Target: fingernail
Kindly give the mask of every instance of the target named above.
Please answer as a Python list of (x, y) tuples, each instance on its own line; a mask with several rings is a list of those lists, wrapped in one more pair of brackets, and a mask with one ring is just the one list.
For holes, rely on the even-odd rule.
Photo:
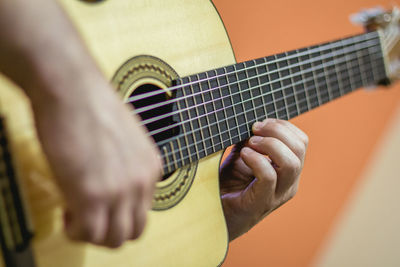
[(263, 122), (257, 122), (253, 124), (253, 128), (254, 130), (258, 130), (262, 128), (263, 127), (265, 123)]
[(260, 142), (261, 142), (262, 138), (263, 137), (258, 136), (254, 136), (252, 137), (251, 137), (249, 141), (250, 141), (251, 144), (256, 144)]

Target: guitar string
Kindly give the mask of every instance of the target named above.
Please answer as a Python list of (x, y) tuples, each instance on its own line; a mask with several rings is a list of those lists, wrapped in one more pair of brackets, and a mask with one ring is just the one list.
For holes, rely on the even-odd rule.
[[(309, 49), (305, 51), (299, 52), (298, 54), (294, 54), (271, 61), (266, 62), (261, 64), (249, 67), (248, 69), (256, 68), (256, 67), (279, 62), (297, 57), (302, 56), (310, 55), (322, 47), (324, 48), (323, 51), (335, 48), (341, 45), (349, 45), (346, 42), (352, 45), (374, 39), (379, 39), (379, 36), (377, 32), (370, 32), (365, 34), (359, 35), (336, 41), (334, 41), (311, 48), (311, 47), (294, 50), (295, 51), (299, 51), (303, 49)], [(235, 71), (231, 71), (231, 72), (220, 74), (216, 76), (206, 78), (199, 80), (193, 81), (183, 84), (176, 85), (168, 88), (171, 91), (190, 85), (202, 82), (207, 81), (212, 78), (218, 78), (218, 77), (235, 73)], [(162, 90), (150, 92), (136, 96), (128, 98), (126, 103), (129, 103), (159, 94), (166, 93)], [(364, 39), (356, 41), (357, 39), (364, 38)], [(260, 59), (266, 59), (266, 57)], [(226, 68), (231, 66), (225, 66)], [(183, 77), (188, 78), (189, 77)]]
[[(187, 150), (189, 152), (187, 156), (169, 163), (164, 164), (164, 168), (168, 169), (172, 166), (177, 165), (177, 168), (179, 168), (178, 165), (179, 162), (184, 162), (187, 158), (193, 163), (192, 156), (197, 156), (195, 155), (203, 153), (207, 156), (207, 150), (210, 147), (207, 147), (203, 144), (204, 148), (196, 151), (196, 153), (192, 153)], [(239, 128), (243, 126), (247, 126), (250, 122), (245, 123), (224, 131), (216, 135), (211, 136), (206, 139), (211, 139), (229, 131), (236, 130), (237, 134), (230, 138), (232, 142), (236, 138), (240, 138), (241, 133)], [(202, 139), (185, 147), (186, 148), (197, 145), (201, 143), (204, 143)], [(172, 151), (163, 155), (163, 158), (167, 158), (175, 153)], [(352, 83), (349, 74), (346, 79), (349, 80), (346, 82), (347, 86)], [(223, 141), (214, 144), (213, 150), (215, 146), (221, 145), (223, 147)], [(362, 76), (361, 72), (355, 76), (362, 80), (361, 76)], [(267, 117), (274, 114), (276, 112), (271, 112), (266, 115)], [(316, 93), (309, 98), (317, 97), (317, 90)], [(304, 99), (298, 103), (301, 103), (307, 101), (307, 99)], [(314, 107), (318, 107), (319, 104), (317, 100), (315, 103), (318, 104)], [(296, 111), (289, 114), (289, 115), (294, 114), (296, 115)], [(375, 68), (371, 63), (371, 67), (370, 69)], [(356, 88), (346, 93), (353, 92)], [(313, 89), (316, 89), (317, 85), (315, 85)], [(285, 109), (285, 107), (282, 107), (281, 110)], [(218, 139), (222, 140), (221, 137)], [(292, 104), (292, 106), (294, 105), (296, 104)], [(197, 160), (199, 159), (195, 159), (195, 161)], [(302, 91), (305, 92), (306, 90)], [(309, 90), (311, 89), (306, 89)]]
[[(310, 77), (304, 80), (305, 79), (296, 82), (295, 84), (288, 85), (283, 88), (283, 90), (285, 89), (292, 88), (292, 86), (296, 86), (300, 84), (302, 84), (301, 85), (309, 81), (313, 81), (314, 80), (325, 76), (326, 74), (322, 73), (315, 77)], [(211, 113), (205, 115), (208, 115), (214, 113), (219, 112), (225, 109), (237, 107), (235, 106), (243, 104), (241, 103), (236, 103), (229, 106), (219, 109), (214, 112), (209, 112)], [(267, 92), (267, 93), (259, 95), (255, 97), (248, 99), (242, 102), (254, 101), (253, 100), (258, 98), (267, 96), (267, 95), (271, 94), (271, 92)], [(157, 143), (160, 146), (164, 145), (165, 143), (170, 141), (170, 139), (174, 139), (174, 137), (172, 138), (161, 141)], [(287, 99), (293, 96), (293, 94), (289, 95), (285, 95), (285, 97), (277, 100), (275, 100), (275, 102), (279, 102), (283, 99)], [(331, 74), (339, 72), (337, 70), (338, 69), (335, 69), (330, 72), (329, 72), (328, 76)], [(196, 131), (196, 129), (195, 129), (190, 132), (185, 133), (190, 134)], [(375, 62), (381, 59), (378, 58), (374, 60)], [(212, 123), (212, 125), (215, 124), (219, 123), (219, 121), (217, 122)], [(357, 61), (359, 59), (352, 59)], [(354, 66), (350, 67), (354, 69)], [(340, 68), (340, 71), (342, 71), (342, 68)], [(272, 104), (272, 102), (268, 104), (268, 105)], [(242, 113), (238, 115), (242, 115), (244, 113)], [(192, 120), (196, 119), (198, 118), (194, 118)], [(177, 137), (181, 137), (182, 135), (181, 136), (177, 136)], [(371, 60), (372, 64), (373, 60)], [(362, 76), (362, 72), (360, 75)], [(339, 87), (339, 91), (340, 93), (340, 89)], [(349, 63), (348, 61), (346, 64)], [(287, 107), (290, 108), (290, 106)], [(329, 89), (328, 92), (329, 94)]]
[[(327, 76), (326, 75), (326, 73), (322, 73), (317, 75), (317, 77), (312, 76), (306, 79), (303, 79), (291, 84), (284, 86), (280, 87), (279, 90), (271, 91), (269, 91), (256, 97), (250, 98), (242, 102), (244, 103), (250, 101), (252, 101), (257, 98), (266, 96), (271, 95), (278, 92), (282, 92), (286, 89), (291, 88), (298, 85), (303, 84), (310, 81), (314, 81), (319, 78)], [(241, 102), (239, 103), (233, 103), (233, 104), (206, 114), (201, 115), (197, 117), (192, 118), (189, 120), (182, 121), (180, 125), (200, 118), (211, 114), (216, 113), (222, 110), (230, 108), (234, 108), (235, 106), (240, 105), (243, 103)], [(264, 86), (264, 84), (263, 84), (256, 86), (248, 88), (251, 90), (251, 89), (260, 88)], [(273, 104), (278, 102), (285, 98), (279, 98), (281, 99), (276, 99), (270, 103), (268, 104)], [(162, 141), (161, 142), (157, 143), (160, 147), (161, 146), (169, 139)], [(334, 68), (333, 72), (328, 73), (331, 74), (337, 72), (336, 68), (335, 70)], [(149, 133), (152, 135), (157, 134), (153, 131)], [(292, 96), (293, 95), (289, 96), (286, 96), (286, 99)], [(175, 123), (174, 125), (173, 123), (174, 127), (176, 127)], [(300, 75), (304, 74), (305, 73), (301, 73)], [(357, 60), (356, 58), (352, 60)]]
[[(193, 134), (194, 132), (202, 130), (209, 127), (220, 123), (221, 122), (226, 122), (231, 119), (235, 117), (233, 116), (229, 116), (231, 117), (224, 118), (224, 120), (219, 120), (191, 131), (183, 133), (179, 135), (173, 137), (166, 140), (161, 141), (157, 144), (161, 146), (162, 145), (171, 141), (175, 139), (183, 137), (184, 135)], [(319, 90), (316, 88), (319, 87), (324, 81), (320, 82), (318, 82), (313, 84), (313, 86), (307, 88), (303, 86), (304, 88), (303, 90), (294, 92), (295, 91), (293, 88), (293, 92), (289, 95), (282, 96), (282, 97), (276, 100), (278, 102), (289, 98), (294, 96), (295, 95), (306, 93), (306, 91), (310, 91), (313, 89)], [(277, 110), (266, 114), (265, 116), (268, 116), (276, 114), (285, 109), (286, 109), (286, 105)], [(295, 102), (287, 106), (288, 108), (299, 105), (300, 104), (307, 101), (307, 99), (305, 98), (298, 102)], [(261, 94), (251, 99), (247, 99), (245, 102), (249, 101), (253, 101), (255, 99), (262, 97), (266, 95)], [(303, 85), (308, 81), (312, 81), (307, 79), (307, 81), (304, 80), (298, 81), (296, 85), (300, 85), (299, 84)], [(336, 69), (329, 72), (328, 71), (328, 75), (338, 73), (337, 69)], [(346, 66), (342, 66), (339, 70), (339, 72), (348, 69), (348, 67)], [(350, 78), (350, 74), (345, 78), (350, 80), (349, 81), (349, 82), (352, 87), (351, 79)], [(318, 92), (316, 91), (317, 92), (313, 95), (308, 97), (309, 99), (317, 96)], [(374, 68), (376, 66), (372, 65), (373, 61), (371, 61), (371, 66), (373, 66), (367, 69), (370, 70)], [(238, 114), (236, 115), (242, 115), (247, 112), (249, 112), (250, 111), (245, 111)], [(332, 81), (328, 78), (330, 81), (335, 83), (339, 81), (339, 79), (334, 80)], [(318, 78), (324, 77), (324, 74), (320, 75), (319, 73)], [(216, 135), (212, 136), (206, 138), (212, 138), (218, 136)], [(328, 93), (328, 101), (332, 100), (332, 98), (331, 100)], [(236, 106), (234, 105), (239, 105), (242, 103), (237, 103), (239, 104), (232, 105), (231, 107)], [(342, 95), (340, 91), (338, 86), (338, 88), (339, 94)], [(309, 110), (313, 109), (308, 107), (308, 104), (307, 109)], [(328, 90), (332, 86), (327, 86)], [(358, 75), (361, 77), (361, 71)], [(353, 68), (357, 66), (353, 66), (349, 68)], [(314, 77), (309, 77), (313, 79), (314, 81)], [(287, 88), (291, 88), (294, 86), (291, 86)], [(288, 114), (286, 114), (290, 116), (292, 113)], [(240, 125), (236, 127), (239, 127), (244, 125)], [(271, 103), (269, 104), (265, 104), (268, 105), (273, 104)], [(188, 145), (189, 147), (192, 145)], [(320, 105), (319, 102), (318, 105)], [(326, 78), (325, 81), (326, 83)]]
[[(324, 54), (314, 58), (309, 58), (308, 60), (290, 65), (290, 64), (284, 67), (275, 69), (275, 70), (269, 72), (267, 71), (264, 73), (251, 77), (252, 78), (259, 77), (268, 74), (268, 75), (289, 69), (295, 67), (315, 62), (320, 60), (324, 60), (328, 58), (333, 57), (358, 50), (357, 47), (360, 43), (354, 44), (348, 47), (344, 47), (342, 50), (333, 51), (328, 54)], [(163, 106), (174, 103), (182, 99), (190, 97), (194, 95), (201, 94), (201, 90), (200, 92), (190, 94), (182, 97), (176, 98), (159, 103), (154, 104), (144, 107), (140, 108), (133, 112), (139, 113), (147, 111), (158, 107)], [(379, 44), (379, 40), (369, 40), (363, 43), (368, 45), (358, 49), (362, 49)], [(252, 67), (245, 68), (237, 70), (234, 72), (237, 76), (239, 72), (247, 72)], [(235, 81), (227, 84), (229, 85), (236, 84), (240, 82), (248, 80), (249, 79), (243, 79), (245, 80)], [(205, 82), (210, 82), (211, 80), (215, 80), (218, 78), (215, 76), (207, 78), (209, 79)], [(374, 41), (378, 41), (375, 44), (370, 44)], [(223, 78), (228, 78), (229, 75), (227, 75)], [(274, 64), (268, 62), (267, 65)], [(219, 75), (219, 77), (223, 77), (225, 75)], [(352, 50), (348, 51), (350, 48), (354, 48)], [(320, 51), (315, 53), (321, 53), (322, 49)], [(197, 85), (201, 85), (200, 81)], [(266, 65), (264, 64), (258, 64), (261, 65)]]
[[(336, 53), (340, 50), (327, 54), (323, 55), (300, 62), (290, 65), (288, 65), (282, 68), (278, 68), (272, 71), (259, 74), (254, 76), (228, 83), (222, 86), (225, 87), (251, 80), (251, 79), (263, 77), (263, 76), (281, 72), (282, 71), (297, 67), (301, 67), (305, 65), (314, 63), (318, 61), (322, 61), (328, 58), (334, 57), (351, 53), (355, 51), (369, 48), (378, 45), (378, 42), (361, 48), (357, 48), (355, 44), (350, 51), (346, 51), (349, 47), (339, 51), (343, 51), (343, 53)], [(138, 114), (160, 107), (171, 104), (173, 104), (183, 99), (186, 99), (193, 96), (200, 95), (206, 91), (200, 91), (198, 92), (189, 94), (182, 97), (176, 98), (158, 103), (139, 108), (134, 110), (133, 113)], [(169, 116), (174, 114), (171, 112), (155, 117), (143, 121), (144, 124), (150, 123)], [(208, 88), (207, 91), (213, 91), (221, 87), (216, 87), (214, 88)], [(248, 71), (245, 69), (241, 69), (236, 72), (238, 73)], [(287, 76), (280, 78), (270, 82), (275, 82), (281, 79), (287, 78)], [(228, 81), (228, 76), (226, 78)], [(209, 80), (214, 80), (213, 78)]]
[[(179, 168), (179, 162), (183, 163), (182, 166), (185, 165), (184, 162), (187, 158), (188, 159), (192, 162), (193, 162), (192, 156), (196, 156), (196, 154), (200, 154), (204, 153), (205, 157), (207, 154), (207, 150), (211, 148), (213, 152), (209, 154), (211, 154), (217, 152), (214, 148), (215, 147), (221, 145), (221, 151), (224, 147), (224, 145), (222, 141), (221, 141), (217, 143), (212, 147), (206, 147), (204, 144), (204, 148), (196, 151), (195, 153), (190, 154), (190, 152), (189, 151), (188, 155), (182, 158), (175, 160), (174, 160), (168, 164), (164, 164), (164, 168), (168, 168), (174, 167)], [(237, 142), (239, 142), (242, 134), (238, 128), (245, 125), (240, 125), (236, 127), (233, 128), (235, 129), (238, 134), (234, 135), (230, 140), (232, 142), (237, 138), (238, 138)], [(169, 157), (170, 156), (174, 154), (174, 152), (170, 152), (165, 157), (163, 154), (163, 158)], [(202, 143), (202, 141), (198, 141), (195, 145)], [(223, 132), (224, 133), (228, 133), (226, 132), (233, 130), (231, 129)], [(300, 102), (304, 102), (307, 100), (305, 99), (304, 99)], [(313, 97), (317, 97), (317, 94), (314, 94)], [(212, 136), (214, 137), (209, 137), (208, 139), (216, 137), (217, 136)], [(203, 157), (199, 156), (199, 159), (202, 158)], [(284, 108), (285, 107), (280, 108), (283, 110)], [(193, 160), (195, 161), (198, 160), (198, 159)]]
[[(296, 72), (289, 76), (285, 76), (284, 79), (278, 79), (271, 81), (266, 82), (252, 87), (251, 86), (243, 90), (235, 92), (235, 93), (205, 102), (180, 110), (173, 112), (173, 114), (181, 114), (187, 110), (195, 110), (198, 114), (197, 109), (192, 109), (200, 106), (204, 107), (208, 104), (213, 104), (218, 101), (238, 95), (241, 96), (242, 93), (249, 92), (251, 93), (252, 89), (254, 89), (263, 86), (269, 85), (275, 83), (279, 80), (280, 81), (306, 74), (313, 73), (313, 71), (323, 70), (327, 67), (336, 66), (336, 64), (344, 63), (349, 60), (349, 55), (344, 56), (346, 57), (342, 57), (340, 61), (325, 63), (320, 64), (308, 69), (302, 69), (298, 72)], [(151, 131), (150, 134), (153, 135), (164, 131), (169, 130), (186, 122), (189, 122), (202, 117), (214, 113), (212, 112), (200, 115), (198, 117), (194, 117), (188, 120), (182, 121)], [(267, 94), (271, 94), (281, 92), (288, 87), (280, 87), (274, 90), (270, 90)], [(369, 54), (363, 56), (373, 55), (374, 53), (368, 51)], [(141, 125), (148, 123), (147, 121)], [(353, 58), (359, 55), (351, 57)], [(166, 114), (171, 114), (170, 112)], [(219, 87), (223, 88), (224, 86)], [(274, 104), (276, 101), (273, 101)], [(231, 106), (225, 107), (227, 108)], [(323, 66), (320, 68), (318, 67)]]
[[(379, 36), (378, 32), (374, 31), (363, 34), (354, 36), (348, 38), (330, 42), (324, 44), (298, 49), (292, 51), (299, 51), (304, 49), (308, 49), (307, 50), (290, 55), (277, 59), (256, 65), (248, 67), (247, 70), (270, 64), (277, 63), (282, 61), (300, 57), (301, 56), (308, 56), (318, 51), (324, 51), (342, 46), (352, 45), (368, 41), (375, 39), (379, 40)], [(176, 85), (168, 88), (170, 92), (181, 88), (187, 86), (207, 81), (211, 79), (220, 77), (226, 75), (235, 74), (237, 71), (231, 71), (223, 74), (219, 74), (215, 76), (193, 81), (183, 84)], [(136, 96), (132, 96), (126, 99), (125, 103), (131, 103), (138, 100), (142, 100), (149, 97), (156, 95), (165, 93), (165, 90), (159, 90), (146, 93)], [(266, 57), (260, 59), (266, 59)], [(225, 66), (226, 68), (231, 66)], [(184, 77), (182, 78), (188, 78)]]
[[(338, 61), (334, 63), (330, 62), (320, 64), (311, 68), (301, 70), (288, 76), (285, 76), (286, 79), (292, 78), (301, 75), (309, 73), (313, 73), (315, 71), (320, 70), (324, 70), (325, 67), (335, 66), (337, 64), (343, 63), (350, 59), (353, 58), (358, 57), (358, 55), (353, 55), (355, 56), (350, 57), (350, 55), (345, 55), (347, 56), (342, 57), (340, 62)], [(149, 132), (150, 135), (154, 135), (171, 129), (175, 127), (194, 120), (211, 114), (217, 112), (212, 110), (212, 112), (194, 117), (187, 120), (178, 122)], [(249, 92), (253, 89), (263, 86), (272, 84), (277, 82), (280, 79), (275, 79), (277, 80), (270, 81), (256, 86), (250, 87), (244, 90), (235, 92), (236, 93), (232, 94), (220, 97), (220, 98), (209, 101), (207, 102), (210, 103), (214, 102), (236, 95), (240, 95), (245, 92)], [(282, 91), (288, 87), (282, 87), (277, 88), (279, 89), (271, 90), (265, 94), (273, 94), (279, 92), (284, 92)], [(206, 103), (201, 103), (196, 106), (192, 106), (186, 109), (191, 109), (198, 106), (205, 106)], [(173, 114), (182, 114), (183, 111), (178, 110)], [(369, 55), (375, 54), (368, 51)], [(141, 124), (144, 125), (148, 123)], [(379, 54), (379, 49), (378, 52)], [(272, 101), (275, 102), (277, 101)], [(229, 107), (224, 107), (227, 108)], [(172, 113), (167, 113), (170, 114)]]

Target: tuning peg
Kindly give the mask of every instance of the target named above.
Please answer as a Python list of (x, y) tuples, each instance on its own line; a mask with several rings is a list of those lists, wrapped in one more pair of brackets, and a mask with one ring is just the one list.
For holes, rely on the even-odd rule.
[(360, 25), (364, 26), (367, 30), (374, 30), (378, 27), (386, 24), (390, 22), (391, 20), (391, 14), (385, 11), (382, 7), (378, 6), (377, 7), (369, 9), (365, 9), (361, 10), (361, 12), (354, 14), (350, 16), (350, 20), (353, 24)]

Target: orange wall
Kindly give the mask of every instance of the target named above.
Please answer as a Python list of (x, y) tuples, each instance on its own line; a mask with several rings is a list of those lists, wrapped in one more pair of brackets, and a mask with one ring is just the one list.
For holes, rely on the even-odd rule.
[[(309, 265), (332, 227), (336, 217), (346, 203), (374, 147), (379, 140), (394, 109), (400, 102), (400, 86), (394, 86), (387, 90), (367, 91), (361, 90), (301, 116), (292, 121), (306, 132), (310, 138), (309, 149), (299, 191), (295, 198), (268, 217), (248, 233), (231, 243), (224, 267), (245, 266), (305, 266)], [(349, 21), (349, 15), (363, 8), (379, 5), (388, 6), (394, 1), (378, 0), (341, 0), (329, 1), (323, 0), (281, 1), (249, 0), (236, 1), (226, 0), (213, 0), (225, 23), (238, 61), (242, 61), (330, 40), (361, 32), (362, 28), (352, 25)]]

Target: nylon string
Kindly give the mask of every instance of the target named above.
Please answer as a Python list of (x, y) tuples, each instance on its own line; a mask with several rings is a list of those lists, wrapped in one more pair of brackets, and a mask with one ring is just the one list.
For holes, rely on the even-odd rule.
[[(168, 113), (169, 116), (177, 114), (181, 114), (183, 112), (194, 108), (218, 101), (223, 101), (223, 99), (229, 98), (233, 96), (242, 94), (242, 93), (250, 91), (254, 89), (280, 81), (284, 79), (292, 78), (301, 75), (312, 73), (317, 70), (322, 70), (326, 67), (334, 66), (338, 64), (346, 62), (349, 60), (353, 60), (359, 56), (357, 55), (346, 55), (342, 57), (335, 62), (332, 61), (327, 63), (323, 63), (307, 69), (303, 69), (290, 75), (260, 84), (228, 95), (202, 103), (180, 110)], [(234, 106), (236, 104), (232, 104), (232, 105), (207, 113), (191, 118), (187, 120), (178, 122), (152, 131), (148, 134), (154, 135), (173, 128), (177, 126), (183, 125), (184, 123), (189, 122), (217, 112), (230, 107)], [(304, 82), (304, 79), (295, 83), (285, 86), (279, 88), (265, 93), (265, 96), (275, 94), (273, 93), (282, 92), (286, 89)], [(151, 120), (150, 122), (154, 122), (155, 120), (148, 119), (142, 122), (142, 125), (149, 123), (148, 121)], [(214, 88), (212, 90), (220, 89), (226, 86), (224, 84), (223, 86)], [(369, 52), (371, 55), (376, 53)], [(314, 76), (309, 78), (314, 79)], [(278, 102), (275, 99), (274, 103)], [(247, 100), (242, 102), (247, 102)]]
[[(191, 144), (186, 145), (185, 148), (189, 148), (205, 142), (205, 141), (219, 136), (220, 141), (221, 139), (221, 134), (229, 132), (235, 130), (239, 133), (232, 137), (231, 136), (231, 140), (238, 137), (240, 138), (240, 127), (247, 125), (252, 122), (246, 122), (246, 123), (238, 125), (230, 129), (223, 131), (216, 135), (211, 135), (204, 139)], [(313, 85), (310, 89), (306, 88), (303, 90), (284, 97), (280, 98), (280, 100), (294, 96), (303, 93), (312, 89), (316, 89), (316, 93), (308, 98), (316, 97), (318, 93), (317, 87), (323, 83), (317, 83)], [(170, 139), (179, 138), (187, 134), (191, 134), (197, 131), (201, 131), (201, 130), (209, 127), (211, 125), (206, 125), (189, 132), (181, 134)], [(195, 155), (206, 151), (208, 149), (204, 144), (204, 149), (199, 150), (194, 154), (190, 154), (186, 157), (179, 159), (179, 161), (183, 161), (190, 158)], [(286, 105), (278, 110), (270, 112), (265, 115), (267, 117), (274, 115), (283, 110), (286, 109)], [(306, 97), (299, 102), (291, 104), (287, 107), (298, 105), (307, 101)], [(168, 168), (173, 165), (177, 165), (177, 160), (166, 165)], [(173, 155), (173, 151), (163, 155), (166, 157)], [(351, 85), (351, 79), (347, 79), (346, 86)], [(222, 141), (218, 143), (214, 143), (214, 147), (219, 145), (223, 145)], [(368, 67), (368, 71), (374, 68), (374, 64), (371, 64), (371, 67)], [(226, 120), (220, 120), (212, 124), (214, 125)], [(318, 100), (313, 103), (318, 105), (316, 107), (320, 105)], [(289, 117), (296, 112), (290, 112), (288, 115)], [(362, 75), (361, 72), (354, 77), (358, 77)], [(332, 70), (334, 71), (328, 72), (331, 74), (336, 72), (336, 70)], [(242, 115), (246, 112), (242, 112), (237, 115)], [(231, 119), (235, 116), (231, 116), (227, 120)], [(350, 75), (348, 73), (347, 78), (350, 78)], [(260, 95), (255, 98), (262, 97), (262, 95)], [(356, 89), (355, 87), (352, 91)], [(376, 61), (380, 59), (376, 59)]]
[[(296, 58), (302, 56), (310, 55), (316, 52), (326, 51), (327, 50), (350, 44), (351, 45), (375, 39), (379, 39), (379, 34), (375, 31), (364, 34), (337, 41), (332, 42), (327, 44), (323, 44), (317, 47), (291, 55), (263, 63), (256, 65), (248, 67), (247, 70), (266, 65), (281, 62), (285, 60)], [(221, 77), (225, 75), (234, 74), (239, 71), (232, 71), (226, 73), (220, 74), (215, 76), (202, 79), (183, 84), (176, 85), (168, 88), (169, 91), (173, 91), (182, 88), (186, 86), (211, 80), (212, 79)], [(126, 99), (125, 103), (131, 103), (138, 100), (142, 100), (149, 97), (160, 94), (164, 94), (164, 91), (160, 90), (158, 91), (154, 91), (142, 94), (137, 96), (133, 96)]]

